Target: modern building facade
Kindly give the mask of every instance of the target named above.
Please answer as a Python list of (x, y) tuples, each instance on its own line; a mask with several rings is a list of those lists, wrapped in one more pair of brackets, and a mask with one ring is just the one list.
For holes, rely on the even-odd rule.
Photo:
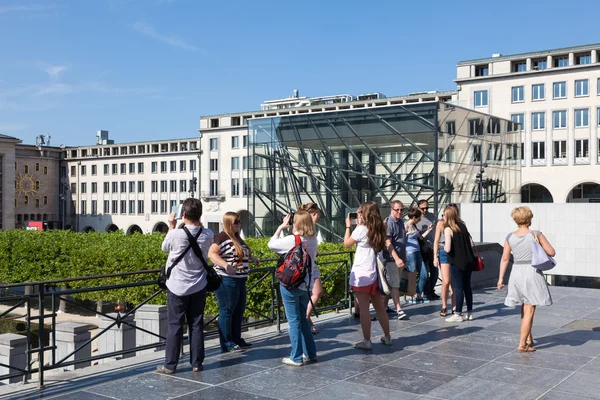
[(458, 62), (456, 80), (457, 85), (456, 104), (482, 112), (510, 119), (523, 125), (522, 152), (522, 202), (600, 202), (600, 44), (589, 45), (503, 56), (495, 53), (492, 57)]

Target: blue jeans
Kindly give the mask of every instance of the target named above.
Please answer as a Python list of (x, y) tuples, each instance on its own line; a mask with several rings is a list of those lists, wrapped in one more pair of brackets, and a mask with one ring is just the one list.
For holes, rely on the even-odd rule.
[(428, 276), (427, 269), (420, 252), (416, 251), (411, 253), (407, 255), (407, 268), (409, 272), (418, 272), (417, 289), (417, 295), (422, 295)]
[(473, 296), (471, 286), (471, 270), (467, 270), (463, 271), (454, 265), (451, 265), (450, 268), (452, 285), (453, 284), (456, 301), (456, 311), (458, 314), (462, 313), (463, 302), (466, 298), (467, 308), (467, 312), (472, 312), (473, 308)]
[(236, 345), (240, 345), (244, 343), (241, 336), (243, 317), (246, 306), (246, 282), (247, 278), (235, 278), (222, 276), (222, 283), (218, 290), (214, 292), (219, 306), (219, 314), (218, 323), (220, 344), (223, 351), (228, 351)]
[(307, 291), (295, 288), (289, 290), (280, 285), (281, 296), (283, 301), (285, 312), (288, 322), (288, 332), (292, 347), (290, 357), (294, 362), (303, 362), (302, 357), (303, 353), (310, 358), (316, 358), (316, 346), (309, 322), (306, 316), (309, 299)]
[(167, 294), (167, 303), (168, 331), (166, 341), (165, 363), (164, 367), (175, 372), (178, 364), (183, 338), (183, 328), (184, 316), (187, 321), (190, 352), (190, 362), (193, 368), (200, 368), (205, 357), (204, 338), (204, 312), (206, 297), (206, 288), (187, 296), (178, 296), (169, 291)]

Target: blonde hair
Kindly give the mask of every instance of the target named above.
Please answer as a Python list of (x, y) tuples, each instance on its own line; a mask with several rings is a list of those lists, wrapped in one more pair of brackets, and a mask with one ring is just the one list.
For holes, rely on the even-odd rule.
[(461, 231), (457, 223), (461, 221), (458, 215), (458, 207), (447, 206), (445, 209), (444, 229), (448, 227), (454, 232), (459, 232)]
[(511, 216), (516, 224), (520, 226), (526, 225), (529, 226), (531, 225), (531, 221), (533, 217), (533, 214), (530, 208), (526, 206), (516, 207), (516, 208), (511, 211)]
[(298, 211), (294, 216), (294, 221), (293, 223), (296, 230), (299, 235), (305, 237), (310, 237), (315, 236), (316, 232), (315, 225), (313, 220), (309, 213), (305, 211)]
[(241, 240), (238, 233), (234, 233), (234, 221), (240, 219), (239, 214), (232, 212), (225, 212), (223, 219), (223, 231), (226, 233), (233, 243), (235, 248), (234, 252), (235, 256), (240, 259), (244, 259), (245, 255), (244, 249), (241, 244)]

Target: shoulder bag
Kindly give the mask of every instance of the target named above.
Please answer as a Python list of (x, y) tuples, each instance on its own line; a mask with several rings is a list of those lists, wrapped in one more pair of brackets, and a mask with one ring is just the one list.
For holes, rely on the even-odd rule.
[[(184, 225), (183, 229), (186, 233), (188, 237), (191, 247), (195, 254), (200, 260), (203, 266), (207, 273), (207, 280), (206, 291), (213, 292), (218, 290), (222, 283), (222, 279), (217, 273), (214, 268), (207, 263), (197, 242), (196, 238), (190, 233), (188, 229)], [(200, 232), (203, 230), (200, 228)]]
[(471, 241), (472, 247), (475, 251), (477, 255), (476, 254), (476, 258), (473, 270), (474, 272), (478, 272), (484, 270), (484, 259), (480, 254), (476, 246), (475, 245), (473, 240), (470, 234), (469, 235)]
[(379, 258), (375, 252), (375, 256), (378, 280), (379, 288), (382, 295), (389, 295), (391, 292), (391, 287), (389, 282), (387, 279), (386, 263), (382, 262), (380, 258)]
[(540, 271), (546, 271), (550, 270), (555, 267), (557, 263), (553, 258), (548, 255), (539, 242), (539, 237), (538, 239), (539, 231), (531, 231), (534, 237), (534, 240), (531, 244), (531, 252), (532, 260), (531, 264), (533, 268), (535, 268)]

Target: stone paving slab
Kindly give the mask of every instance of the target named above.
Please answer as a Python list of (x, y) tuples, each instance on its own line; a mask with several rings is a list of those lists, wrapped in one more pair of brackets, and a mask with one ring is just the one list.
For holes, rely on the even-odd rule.
[(369, 351), (356, 350), (351, 345), (362, 338), (359, 321), (346, 313), (316, 321), (321, 332), (316, 335), (319, 362), (299, 368), (281, 365), (281, 359), (289, 355), (290, 347), (287, 335), (273, 332), (260, 340), (254, 340), (254, 348), (246, 352), (221, 354), (218, 348), (208, 349), (203, 372), (193, 373), (186, 357), (175, 375), (166, 376), (153, 372), (163, 353), (155, 353), (154, 357), (130, 368), (103, 374), (76, 377), (57, 386), (50, 385), (43, 393), (28, 389), (11, 395), (0, 395), (0, 400), (58, 399), (65, 400), (88, 399), (209, 399), (213, 400), (272, 399), (427, 399), (508, 399), (600, 399), (600, 332), (594, 330), (594, 323), (580, 320), (600, 320), (600, 290), (551, 287), (555, 304), (551, 307), (540, 308), (535, 318), (533, 331), (538, 351), (534, 353), (519, 353), (516, 349), (518, 342), (520, 310), (506, 308), (503, 303), (504, 293), (491, 289), (475, 292), (475, 321), (456, 324), (447, 323), (439, 315), (440, 302), (403, 306), (410, 317), (409, 321), (390, 321), (393, 345), (388, 347), (377, 342), (382, 330), (376, 320), (372, 324), (373, 349)]

